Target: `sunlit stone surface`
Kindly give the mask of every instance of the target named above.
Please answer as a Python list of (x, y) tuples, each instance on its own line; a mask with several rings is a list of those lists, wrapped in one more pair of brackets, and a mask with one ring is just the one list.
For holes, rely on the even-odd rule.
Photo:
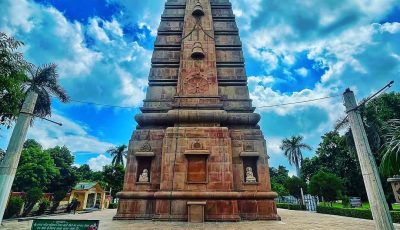
[[(149, 79), (149, 85), (146, 98), (140, 114), (136, 115), (138, 126), (131, 138), (123, 191), (118, 194), (120, 200), (116, 219), (188, 220), (188, 204), (204, 203), (205, 221), (274, 220), (278, 219), (274, 198), (278, 195), (271, 190), (265, 139), (258, 125), (260, 116), (254, 112), (248, 90), (241, 43), (231, 5), (228, 0), (168, 0), (166, 5), (158, 31)], [(149, 170), (146, 176), (144, 169)]]

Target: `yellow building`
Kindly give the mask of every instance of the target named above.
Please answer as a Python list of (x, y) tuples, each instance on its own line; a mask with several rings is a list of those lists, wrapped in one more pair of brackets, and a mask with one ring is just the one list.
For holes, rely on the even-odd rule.
[(86, 209), (96, 208), (101, 209), (108, 208), (109, 203), (106, 199), (106, 193), (101, 187), (98, 182), (80, 182), (75, 186), (71, 192), (68, 201), (70, 204), (75, 197), (79, 202), (79, 205), (77, 209), (79, 211)]

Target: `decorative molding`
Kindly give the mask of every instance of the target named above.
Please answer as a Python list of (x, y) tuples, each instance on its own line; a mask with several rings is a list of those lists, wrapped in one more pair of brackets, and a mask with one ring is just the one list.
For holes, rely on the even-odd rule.
[(137, 157), (154, 157), (155, 155), (155, 153), (153, 152), (136, 152), (133, 154)]
[(187, 155), (210, 155), (210, 151), (208, 150), (186, 150), (184, 154)]
[(206, 205), (206, 201), (189, 201), (188, 200), (187, 205)]
[(260, 155), (260, 153), (258, 152), (241, 152), (240, 155), (240, 157), (259, 157)]

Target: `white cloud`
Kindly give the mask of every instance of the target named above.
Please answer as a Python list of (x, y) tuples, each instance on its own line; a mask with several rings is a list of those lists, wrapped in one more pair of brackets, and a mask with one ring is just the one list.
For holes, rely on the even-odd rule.
[(98, 22), (101, 21), (95, 18), (91, 18), (89, 21), (88, 30), (88, 34), (97, 40), (104, 43), (110, 43), (110, 40), (108, 36), (104, 30), (100, 27)]
[(267, 145), (268, 155), (271, 156), (283, 156), (283, 153), (281, 149), (280, 148), (281, 142), (283, 138), (278, 137), (268, 138), (267, 136), (266, 143), (267, 141)]
[(102, 153), (114, 145), (104, 141), (99, 140), (97, 137), (93, 136), (88, 133), (88, 127), (84, 124), (79, 124), (69, 119), (57, 114), (58, 113), (53, 113), (51, 119), (63, 124), (62, 127), (49, 122), (38, 119), (35, 121), (33, 127), (30, 128), (28, 132), (28, 138), (34, 139), (40, 143), (44, 148), (50, 148), (56, 146), (66, 146), (74, 153), (79, 152)]
[(124, 0), (107, 0), (107, 2), (117, 4), (122, 7), (123, 11), (122, 15), (120, 17), (121, 23), (124, 25), (132, 25), (136, 24), (141, 27), (145, 26), (149, 28), (152, 36), (155, 36), (157, 32), (157, 28), (160, 22), (162, 12), (165, 4), (165, 0), (138, 1)]
[(106, 104), (115, 104), (131, 106), (139, 106), (144, 98), (144, 91), (143, 80), (147, 78), (150, 67), (151, 51), (145, 49), (136, 42), (130, 42), (131, 39), (124, 36), (120, 22), (115, 18), (109, 21), (97, 17), (89, 18), (87, 25), (75, 21), (71, 22), (58, 10), (50, 6), (45, 6), (30, 0), (22, 0), (10, 1), (0, 2), (0, 25), (0, 30), (7, 31), (27, 44), (24, 48), (24, 52), (28, 60), (35, 64), (54, 63), (58, 64), (62, 85), (73, 99), (89, 101)]
[[(51, 119), (62, 124), (62, 126), (59, 126), (53, 123), (39, 119), (35, 119), (33, 126), (28, 129), (27, 139), (34, 139), (40, 143), (45, 149), (57, 146), (65, 146), (73, 153), (81, 152), (98, 154), (103, 153), (108, 149), (116, 145), (99, 139), (99, 138), (89, 134), (87, 125), (78, 123), (58, 114), (54, 110)], [(1, 139), (0, 144), (0, 148), (5, 149), (7, 146), (10, 139), (13, 128), (7, 130), (1, 127), (0, 132)]]
[(308, 70), (306, 68), (302, 67), (303, 68), (296, 69), (295, 72), (299, 75), (303, 77), (306, 77), (308, 74)]
[(105, 156), (105, 155), (102, 154), (94, 158), (90, 158), (87, 163), (92, 170), (95, 171), (102, 171), (103, 167), (103, 166), (111, 164), (112, 160), (112, 159)]
[[(251, 58), (257, 61), (268, 76), (272, 76), (275, 81), (268, 84), (263, 84), (263, 77), (249, 77), (250, 94), (254, 104), (263, 117), (274, 115), (274, 124), (267, 124), (286, 127), (294, 134), (302, 134), (308, 140), (315, 144), (323, 133), (332, 130), (334, 123), (345, 114), (341, 98), (337, 97), (308, 103), (268, 108), (259, 108), (263, 106), (291, 103), (341, 94), (348, 86), (356, 91), (358, 98), (366, 97), (383, 86), (389, 81), (398, 77), (400, 73), (400, 23), (375, 23), (382, 20), (395, 5), (393, 0), (386, 1), (372, 0), (367, 5), (362, 1), (325, 1), (313, 2), (311, 6), (309, 1), (293, 0), (283, 3), (277, 0), (261, 1), (258, 6), (258, 10), (247, 16), (238, 16), (239, 25), (244, 24), (250, 27), (241, 33), (244, 46)], [(305, 76), (311, 76), (312, 69), (300, 68), (298, 66), (304, 58), (303, 54), (307, 55), (308, 61), (313, 61), (326, 69), (320, 80), (307, 89), (289, 90), (276, 87), (281, 79), (288, 81), (301, 82)], [(292, 124), (288, 117), (297, 116), (296, 122), (316, 121), (315, 128), (308, 130)], [(233, 0), (233, 6), (243, 12), (247, 12), (249, 2), (245, 0)], [(279, 135), (270, 132), (265, 135), (272, 140), (281, 139)], [(270, 152), (278, 152), (277, 145), (272, 144)], [(281, 72), (282, 76), (276, 76), (276, 69)], [(326, 116), (328, 120), (321, 119), (317, 116)], [(310, 110), (318, 110), (318, 113), (310, 113)], [(265, 125), (263, 129), (272, 130)], [(399, 90), (400, 86), (395, 86), (395, 90)], [(268, 82), (270, 77), (265, 78)]]

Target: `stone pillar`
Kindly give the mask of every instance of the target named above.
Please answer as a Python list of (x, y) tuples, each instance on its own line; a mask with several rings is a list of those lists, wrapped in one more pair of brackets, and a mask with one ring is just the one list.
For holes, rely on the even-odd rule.
[(6, 207), (7, 202), (15, 176), (17, 169), (21, 153), (25, 140), (30, 123), (32, 119), (32, 113), (34, 109), (38, 95), (34, 91), (29, 91), (27, 95), (19, 115), (7, 148), (6, 153), (4, 157), (2, 162), (0, 162), (0, 224), (2, 221), (3, 217)]
[(84, 198), (83, 202), (82, 209), (86, 209), (87, 205), (88, 193), (90, 192), (86, 191), (84, 194)]
[(392, 220), (381, 182), (375, 159), (370, 148), (362, 119), (359, 112), (354, 94), (350, 89), (347, 89), (344, 94), (344, 102), (348, 115), (352, 133), (353, 135), (364, 181), (373, 217), (375, 221), (376, 229), (380, 230), (382, 229), (389, 230), (394, 229)]

